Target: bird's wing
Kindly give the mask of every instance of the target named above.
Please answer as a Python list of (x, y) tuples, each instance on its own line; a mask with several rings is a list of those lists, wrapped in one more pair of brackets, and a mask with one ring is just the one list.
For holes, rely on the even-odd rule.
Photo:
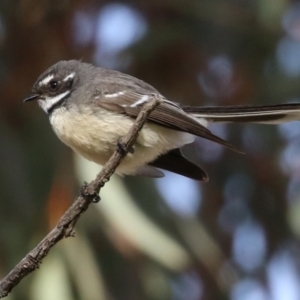
[(226, 141), (215, 135), (194, 118), (185, 112), (176, 104), (167, 100), (159, 94), (141, 94), (131, 91), (125, 90), (117, 92), (114, 92), (110, 94), (102, 95), (97, 104), (103, 108), (115, 112), (122, 113), (134, 118), (138, 115), (146, 101), (149, 101), (151, 97), (158, 96), (162, 98), (162, 103), (152, 112), (147, 120), (169, 128), (190, 133), (195, 135), (218, 143), (235, 151), (240, 152), (229, 143)]
[(291, 121), (300, 120), (300, 103), (287, 103), (289, 104), (265, 105), (250, 105), (246, 106), (242, 105), (234, 106), (205, 107), (200, 107), (182, 106), (181, 108), (186, 112), (193, 115), (197, 118), (203, 118), (210, 122), (248, 122), (270, 124), (278, 124)]

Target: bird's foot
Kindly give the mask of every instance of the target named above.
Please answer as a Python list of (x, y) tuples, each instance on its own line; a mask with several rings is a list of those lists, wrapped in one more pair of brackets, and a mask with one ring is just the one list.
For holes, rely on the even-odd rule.
[(119, 151), (123, 154), (129, 153), (133, 154), (134, 152), (134, 147), (132, 146), (127, 150), (125, 145), (124, 144), (121, 140), (118, 140), (117, 145)]
[(84, 182), (83, 186), (81, 188), (81, 193), (82, 197), (90, 199), (92, 199), (91, 202), (96, 203), (98, 203), (101, 199), (98, 193), (93, 190), (87, 182)]

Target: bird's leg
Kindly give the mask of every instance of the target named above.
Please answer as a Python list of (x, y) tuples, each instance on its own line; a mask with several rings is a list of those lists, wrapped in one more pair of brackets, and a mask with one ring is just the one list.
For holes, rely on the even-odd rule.
[(122, 153), (123, 153), (123, 154), (128, 152), (129, 153), (133, 154), (134, 152), (135, 151), (133, 146), (132, 146), (127, 150), (125, 145), (123, 144), (121, 139), (119, 139), (117, 143), (118, 150)]

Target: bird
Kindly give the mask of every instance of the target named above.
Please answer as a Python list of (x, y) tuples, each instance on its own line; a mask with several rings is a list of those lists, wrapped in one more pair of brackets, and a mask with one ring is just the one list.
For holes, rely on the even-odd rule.
[(154, 97), (158, 97), (161, 102), (150, 115), (139, 134), (131, 150), (117, 168), (116, 173), (121, 176), (128, 175), (137, 175), (151, 177), (163, 177), (163, 169), (198, 181), (208, 181), (208, 175), (205, 170), (185, 157), (182, 153), (181, 149), (184, 145), (193, 143), (196, 136), (215, 142), (233, 150), (239, 152), (233, 145), (214, 134), (208, 128), (209, 123), (232, 122), (243, 122), (269, 124), (278, 124), (298, 120), (300, 115), (300, 103), (294, 103), (267, 105), (195, 106), (182, 105), (169, 100), (151, 85), (139, 79), (115, 70), (107, 69), (77, 60), (58, 61), (38, 77), (32, 88), (31, 93), (25, 98), (24, 102), (36, 100), (41, 108), (48, 114), (51, 126), (60, 140), (85, 158), (100, 165), (104, 165), (115, 150), (121, 138), (126, 135), (144, 105)]

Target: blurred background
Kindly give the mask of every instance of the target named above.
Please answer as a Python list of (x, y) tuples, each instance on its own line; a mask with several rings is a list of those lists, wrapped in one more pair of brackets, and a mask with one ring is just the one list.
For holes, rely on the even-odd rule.
[[(300, 101), (300, 5), (298, 1), (276, 0), (195, 0), (185, 1), (129, 0), (125, 1), (77, 0), (1, 0), (0, 9), (0, 278), (4, 277), (55, 225), (57, 221), (78, 193), (81, 184), (92, 179), (101, 168), (78, 157), (58, 140), (50, 127), (47, 116), (38, 108), (36, 103), (23, 104), (22, 99), (28, 94), (37, 77), (52, 64), (63, 59), (79, 59), (104, 67), (113, 68), (133, 75), (150, 83), (170, 100), (192, 105), (266, 104)], [(214, 125), (209, 129), (244, 151), (245, 155), (237, 154), (214, 143), (199, 139), (184, 151), (208, 172), (211, 180), (206, 184), (168, 173), (160, 180), (132, 177), (120, 178), (116, 176), (102, 190), (100, 203), (91, 206), (76, 225), (76, 237), (64, 240), (54, 247), (38, 270), (26, 278), (15, 288), (7, 299), (50, 300), (54, 299), (177, 300), (229, 299), (234, 300), (300, 300), (300, 125), (296, 122), (280, 126), (254, 125)]]

